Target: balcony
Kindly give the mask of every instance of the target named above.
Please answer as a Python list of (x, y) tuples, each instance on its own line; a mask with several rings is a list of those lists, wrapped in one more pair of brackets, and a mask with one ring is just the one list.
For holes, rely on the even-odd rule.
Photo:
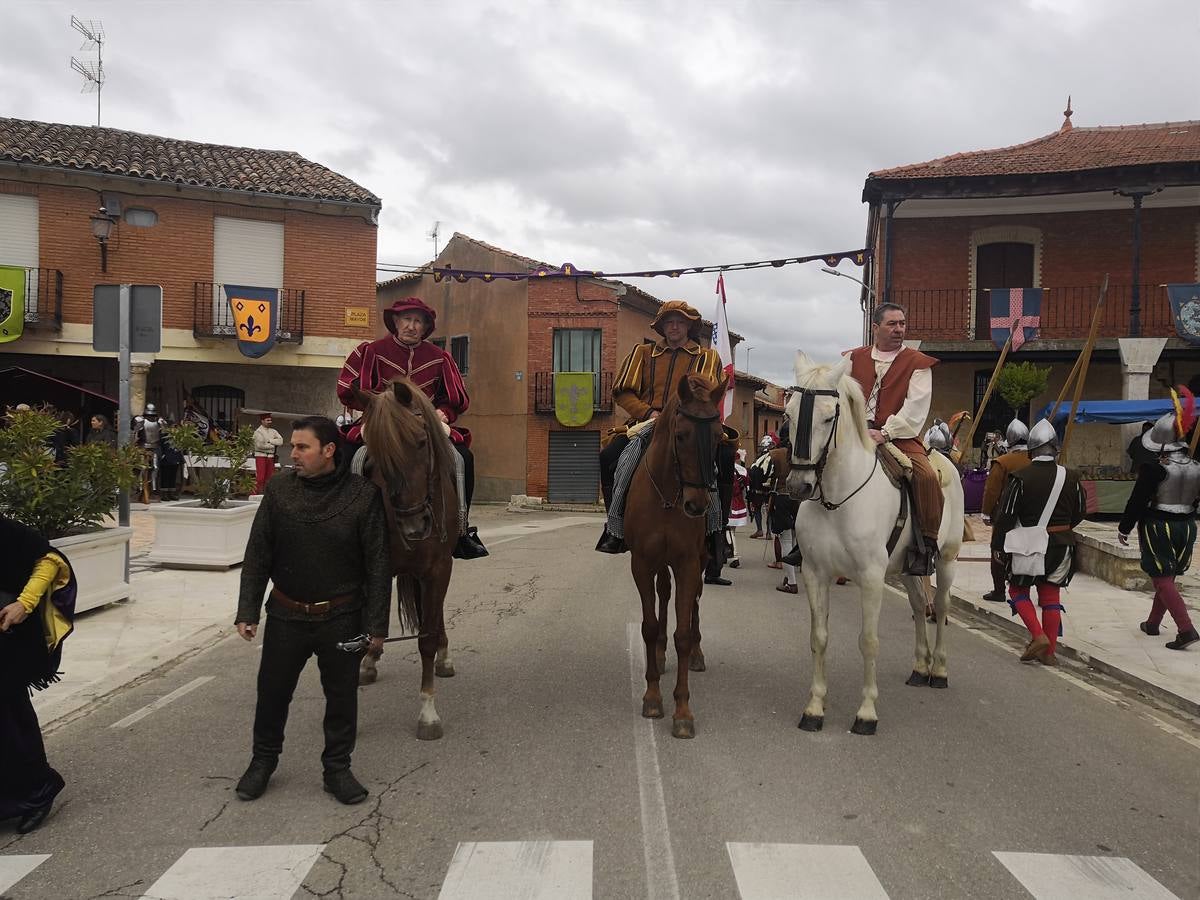
[[(989, 292), (985, 290), (970, 291), (966, 288), (893, 290), (891, 299), (907, 309), (908, 338), (929, 341), (990, 341), (989, 316)], [(1100, 285), (1082, 287), (1044, 287), (1039, 334), (1041, 340), (1082, 340), (1086, 338), (1100, 290)], [(1170, 337), (1176, 334), (1166, 289), (1159, 285), (1140, 285), (1140, 337)], [(1132, 286), (1109, 284), (1097, 336), (1104, 338), (1129, 336)]]
[(47, 268), (32, 268), (26, 270), (23, 326), (30, 329), (42, 328), (60, 330), (62, 325), (63, 277), (61, 271)]
[[(553, 379), (555, 373), (545, 371), (534, 373), (535, 413), (553, 414), (555, 410)], [(593, 411), (599, 413), (611, 413), (613, 409), (612, 392), (613, 372), (595, 373), (594, 382)]]
[[(194, 322), (193, 333), (196, 338), (221, 338), (236, 339), (236, 329), (231, 310), (225, 296), (223, 284), (204, 282), (194, 282)], [(303, 342), (305, 290), (279, 289), (279, 322), (276, 338), (278, 342), (299, 344)]]

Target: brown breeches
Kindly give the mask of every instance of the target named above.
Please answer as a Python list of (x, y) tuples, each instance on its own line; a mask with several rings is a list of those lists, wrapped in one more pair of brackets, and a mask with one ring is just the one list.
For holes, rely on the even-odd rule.
[(912, 484), (917, 520), (923, 535), (936, 544), (941, 522), (944, 499), (937, 473), (929, 462), (925, 449), (918, 440), (897, 440), (896, 445), (908, 455), (913, 465)]

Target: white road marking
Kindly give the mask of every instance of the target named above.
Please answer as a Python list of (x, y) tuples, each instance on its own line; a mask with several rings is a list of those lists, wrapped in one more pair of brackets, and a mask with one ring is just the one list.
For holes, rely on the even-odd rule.
[[(638, 719), (633, 726), (639, 791), (647, 892), (647, 900), (679, 900), (680, 895), (657, 750), (654, 719)], [(640, 623), (629, 623), (627, 627), (630, 653), (630, 671), (635, 714), (640, 715), (642, 698), (645, 688), (645, 644), (642, 638)]]
[(1128, 859), (1120, 857), (1081, 856), (1035, 853), (993, 852), (994, 856), (1014, 875), (1036, 900), (1126, 900), (1135, 896), (1139, 900), (1178, 900), (1178, 898)]
[(150, 714), (212, 680), (215, 676), (201, 676), (153, 702), (124, 718), (112, 724), (109, 728), (126, 728), (136, 723)]
[(41, 864), (50, 858), (50, 854), (39, 854), (35, 855), (0, 855), (0, 893), (4, 892), (24, 878)]
[(726, 844), (741, 900), (888, 900), (888, 896), (858, 846), (730, 842)]
[(524, 842), (474, 842), (458, 844), (439, 895), (440, 900), (592, 900), (593, 843), (589, 841), (528, 841)]
[(251, 846), (199, 848), (188, 849), (143, 896), (143, 900), (288, 900), (293, 896), (324, 849), (324, 844), (313, 845)]

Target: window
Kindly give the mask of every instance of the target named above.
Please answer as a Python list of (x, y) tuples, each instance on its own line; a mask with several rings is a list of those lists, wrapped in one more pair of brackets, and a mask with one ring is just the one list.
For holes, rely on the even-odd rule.
[(158, 215), (154, 210), (147, 208), (139, 208), (133, 207), (125, 210), (123, 214), (123, 218), (126, 223), (135, 227), (152, 227), (158, 223)]
[(450, 337), (450, 353), (455, 363), (459, 370), (463, 375), (467, 374), (469, 367), (469, 336), (463, 335)]
[(553, 372), (593, 372), (594, 405), (599, 408), (600, 402), (601, 329), (555, 329), (553, 336)]
[[(981, 447), (988, 432), (998, 432), (1003, 435), (1009, 422), (1015, 417), (1025, 421), (1029, 418), (1028, 409), (1016, 411), (1003, 400), (998, 391), (994, 391), (980, 417), (972, 441), (973, 447)], [(978, 410), (992, 376), (991, 370), (976, 370), (974, 378), (974, 388), (973, 407)]]
[(204, 385), (191, 390), (191, 395), (194, 403), (210, 416), (220, 428), (226, 431), (236, 430), (238, 413), (245, 404), (245, 392), (238, 388), (226, 385)]
[(446, 348), (446, 337), (439, 337), (431, 339), (430, 343), (444, 351)]

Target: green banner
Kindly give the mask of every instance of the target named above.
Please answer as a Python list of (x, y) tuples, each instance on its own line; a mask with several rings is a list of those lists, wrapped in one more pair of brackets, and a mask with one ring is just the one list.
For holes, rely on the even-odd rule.
[(553, 377), (556, 419), (565, 427), (578, 427), (588, 424), (592, 418), (594, 406), (594, 389), (595, 375), (591, 372), (556, 372)]
[(23, 330), (25, 299), (26, 269), (7, 266), (0, 266), (0, 343), (13, 341), (21, 337)]

